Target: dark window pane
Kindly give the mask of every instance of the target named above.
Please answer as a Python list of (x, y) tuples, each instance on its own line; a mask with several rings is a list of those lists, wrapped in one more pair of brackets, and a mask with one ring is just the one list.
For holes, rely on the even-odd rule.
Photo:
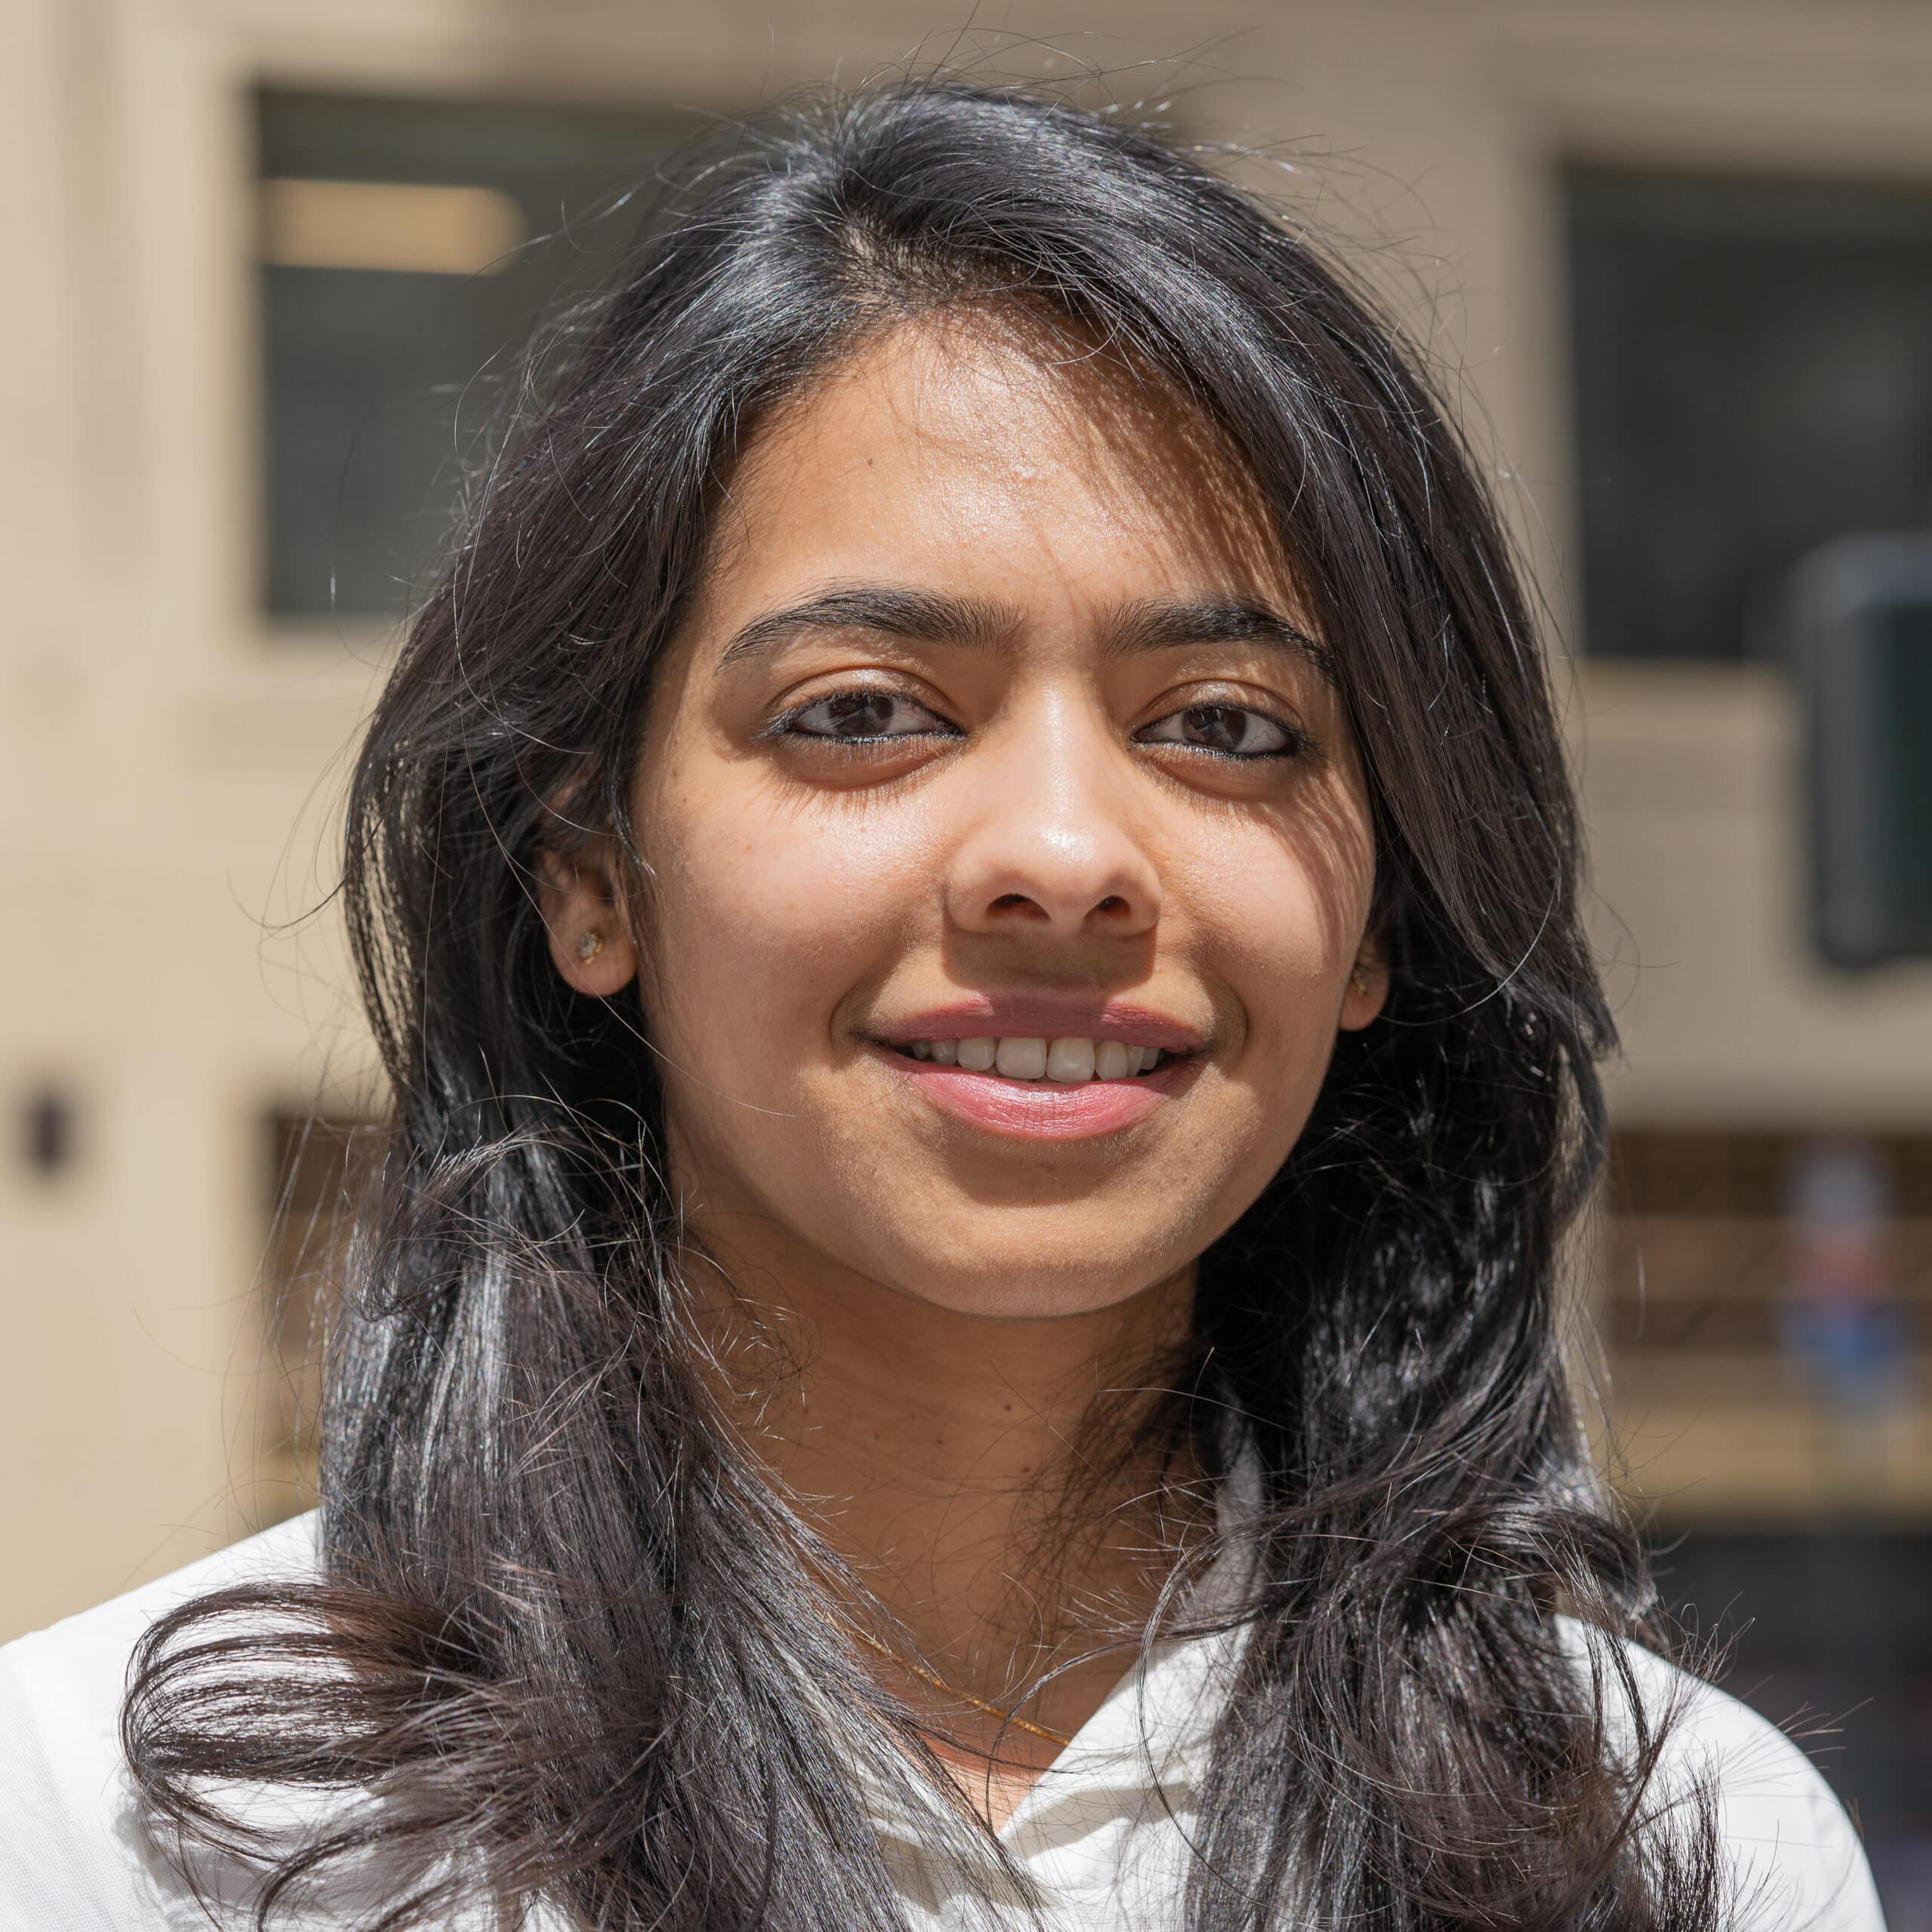
[(534, 322), (550, 304), (600, 281), (637, 229), (642, 197), (624, 198), (691, 130), (685, 117), (543, 106), (266, 92), (258, 96), (265, 376), (266, 604), (275, 614), (398, 614), (420, 585), (448, 531), (460, 454), (488, 417)]
[(1773, 648), (1772, 606), (1785, 573), (1810, 549), (1849, 531), (1918, 527), (1932, 516), (1932, 194), (1849, 185), (1728, 182), (1575, 171), (1566, 180), (1583, 537), (1585, 643), (1593, 654), (1729, 658)]
[(1856, 1809), (1892, 1926), (1923, 1925), (1932, 1882), (1925, 1847), (1932, 1842), (1932, 1621), (1924, 1612), (1932, 1585), (1932, 1535), (1875, 1525), (1813, 1533), (1764, 1531), (1698, 1533), (1672, 1541), (1655, 1558), (1663, 1600), (1690, 1631), (1730, 1646), (1725, 1687), (1775, 1723), (1790, 1725), (1841, 1798)]
[(1786, 626), (1805, 700), (1813, 941), (1823, 959), (1857, 971), (1904, 958), (1932, 957), (1932, 531), (1914, 534), (1866, 534), (1840, 539), (1812, 554), (1792, 578)]

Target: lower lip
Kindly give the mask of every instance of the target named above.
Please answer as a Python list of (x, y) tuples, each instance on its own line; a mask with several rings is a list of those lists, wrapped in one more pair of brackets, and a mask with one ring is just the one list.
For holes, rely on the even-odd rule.
[(915, 1087), (938, 1110), (986, 1131), (1014, 1138), (1036, 1140), (1080, 1140), (1119, 1133), (1143, 1120), (1167, 1099), (1184, 1077), (1189, 1061), (1175, 1058), (1149, 1073), (1121, 1080), (1061, 1084), (1047, 1080), (1026, 1081), (912, 1060), (890, 1049), (879, 1051), (893, 1070)]

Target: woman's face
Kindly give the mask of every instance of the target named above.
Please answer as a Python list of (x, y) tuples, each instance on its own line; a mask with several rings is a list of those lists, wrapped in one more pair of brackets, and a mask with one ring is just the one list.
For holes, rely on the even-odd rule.
[[(762, 426), (730, 479), (700, 593), (654, 686), (633, 804), (652, 879), (626, 920), (601, 861), (559, 869), (545, 903), (558, 968), (585, 991), (614, 995), (638, 968), (650, 1035), (662, 1059), (675, 1183), (691, 1221), (727, 1254), (794, 1272), (860, 1275), (956, 1311), (1047, 1315), (1101, 1309), (1175, 1275), (1237, 1218), (1284, 1161), (1312, 1108), (1339, 1029), (1366, 1026), (1380, 1008), (1383, 976), (1363, 949), (1374, 866), (1364, 789), (1343, 712), (1247, 484), (1210, 435), (1117, 364), (980, 319), (903, 327)], [(605, 943), (585, 963), (578, 941), (593, 926)]]

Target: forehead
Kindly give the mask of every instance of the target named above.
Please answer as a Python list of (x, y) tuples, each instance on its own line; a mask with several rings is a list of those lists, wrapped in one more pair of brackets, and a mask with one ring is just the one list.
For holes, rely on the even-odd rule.
[(797, 578), (878, 576), (1004, 580), (1009, 595), (1075, 601), (1210, 589), (1293, 603), (1287, 565), (1252, 479), (1221, 435), (1164, 389), (1097, 346), (1041, 324), (981, 309), (926, 318), (883, 332), (777, 411), (755, 432), (722, 493), (707, 575), (715, 591), (757, 595)]

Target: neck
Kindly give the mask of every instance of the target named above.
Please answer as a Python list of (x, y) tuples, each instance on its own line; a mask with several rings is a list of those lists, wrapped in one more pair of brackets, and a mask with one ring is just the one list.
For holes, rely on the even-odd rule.
[[(1187, 1334), (1194, 1286), (1191, 1269), (1100, 1310), (1048, 1318), (985, 1317), (946, 1309), (840, 1269), (753, 1266), (721, 1254), (740, 1294), (749, 1297), (758, 1346), (738, 1342), (720, 1352), (746, 1434), (780, 1486), (890, 1617), (891, 1687), (955, 1739), (984, 1743), (1000, 1724), (971, 1700), (1020, 1713), (1044, 1730), (1069, 1735), (1091, 1714), (1129, 1661), (1106, 1641), (1144, 1617), (1171, 1561), (1184, 1518), (1174, 1506), (1175, 1469), (1159, 1451), (1133, 1447), (1165, 1389), (1155, 1384)], [(1002, 1758), (1050, 1759), (1051, 1744), (1017, 1730), (998, 1737)], [(855, 1604), (866, 1629), (879, 1620)]]

